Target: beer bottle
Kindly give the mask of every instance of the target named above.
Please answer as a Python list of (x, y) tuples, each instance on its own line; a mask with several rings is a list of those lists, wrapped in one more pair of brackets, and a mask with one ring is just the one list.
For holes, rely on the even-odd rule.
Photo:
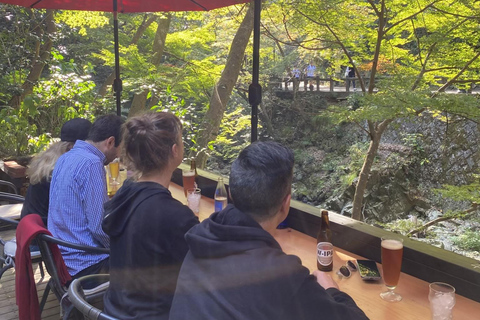
[(198, 175), (196, 166), (196, 162), (195, 158), (191, 158), (190, 163), (190, 169), (195, 171), (195, 179), (197, 179)]
[(317, 266), (318, 270), (323, 271), (331, 271), (333, 268), (333, 246), (331, 240), (331, 231), (329, 225), (328, 210), (321, 210), (321, 221), (320, 230), (317, 237)]

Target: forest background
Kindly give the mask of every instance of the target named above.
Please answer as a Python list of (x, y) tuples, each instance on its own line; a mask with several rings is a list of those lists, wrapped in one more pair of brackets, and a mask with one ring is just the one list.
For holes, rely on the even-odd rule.
[[(478, 123), (480, 112), (475, 87), (480, 80), (480, 3), (474, 0), (451, 1), (435, 0), (393, 0), (317, 1), (273, 0), (263, 2), (260, 60), (261, 82), (264, 90), (260, 113), (260, 139), (280, 141), (295, 150), (296, 162), (293, 192), (296, 199), (325, 208), (479, 259), (480, 246), (479, 187)], [(253, 4), (205, 12), (119, 14), (121, 76), (123, 80), (122, 113), (126, 118), (148, 109), (174, 111), (183, 121), (185, 143), (189, 157), (196, 157), (200, 166), (226, 175), (235, 155), (250, 142), (250, 110), (247, 93), (251, 75)], [(34, 154), (45, 148), (66, 120), (79, 116), (91, 119), (115, 111), (115, 101), (111, 87), (113, 80), (113, 36), (112, 15), (107, 13), (42, 10), (35, 10), (0, 4), (0, 155), (3, 159)], [(293, 67), (303, 68), (311, 61), (317, 66), (316, 75), (332, 78), (340, 84), (346, 66), (354, 67), (358, 90), (346, 99), (319, 96), (312, 92), (298, 92), (288, 97), (279, 94), (279, 79), (289, 75)]]

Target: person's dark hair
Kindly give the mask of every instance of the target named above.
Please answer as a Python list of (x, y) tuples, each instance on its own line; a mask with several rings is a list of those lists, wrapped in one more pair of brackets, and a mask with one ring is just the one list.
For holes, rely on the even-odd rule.
[(252, 216), (258, 222), (262, 222), (270, 218), (277, 212), (286, 196), (291, 192), (291, 188), (294, 160), (294, 156), (292, 151), (286, 147), (276, 142), (254, 142), (243, 150), (232, 164), (229, 182), (230, 192), (235, 206), (240, 210)]
[(112, 136), (115, 138), (115, 147), (118, 147), (122, 140), (122, 129), (123, 119), (119, 116), (112, 114), (101, 116), (95, 120), (89, 132), (87, 140), (95, 142), (100, 142), (105, 140)]
[(80, 118), (74, 118), (64, 123), (61, 129), (60, 136), (61, 141), (72, 142), (76, 142), (76, 140), (86, 140), (88, 136), (90, 128), (91, 128), (92, 124), (89, 120)]
[(139, 116), (133, 117), (126, 122), (124, 133), (124, 146), (123, 150), (124, 156), (124, 160), (129, 168), (143, 175), (152, 171), (164, 168), (172, 155), (172, 146), (179, 143), (182, 138), (182, 125), (179, 119), (175, 115), (165, 112), (149, 112)]

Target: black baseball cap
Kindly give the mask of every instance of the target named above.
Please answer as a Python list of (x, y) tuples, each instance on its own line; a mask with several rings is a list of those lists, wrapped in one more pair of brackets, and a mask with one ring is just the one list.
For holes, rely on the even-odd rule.
[(61, 141), (71, 142), (75, 142), (77, 140), (83, 140), (87, 139), (89, 131), (92, 125), (91, 121), (81, 118), (74, 118), (64, 123), (64, 125), (62, 126), (60, 135)]

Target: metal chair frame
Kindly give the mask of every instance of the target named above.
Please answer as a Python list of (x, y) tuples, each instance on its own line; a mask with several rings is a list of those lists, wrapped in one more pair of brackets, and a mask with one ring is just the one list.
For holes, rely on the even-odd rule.
[[(109, 249), (81, 245), (61, 240), (52, 236), (45, 234), (40, 234), (36, 237), (45, 266), (51, 278), (47, 284), (40, 303), (40, 310), (43, 310), (48, 297), (50, 290), (52, 290), (60, 303), (63, 313), (63, 319), (67, 319), (74, 310), (74, 306), (71, 302), (67, 293), (69, 283), (66, 286), (61, 283), (57, 268), (49, 244), (59, 245), (92, 253), (109, 253)], [(87, 301), (94, 300), (103, 295), (104, 292), (94, 292), (94, 293), (86, 297)], [(80, 318), (77, 314), (73, 314), (76, 318)]]
[(4, 185), (8, 187), (13, 190), (15, 194), (18, 194), (18, 190), (16, 186), (12, 183), (8, 181), (2, 180), (0, 180), (0, 185)]
[(82, 282), (86, 280), (99, 279), (104, 281), (108, 281), (110, 275), (102, 274), (98, 274), (96, 275), (90, 275), (81, 277), (73, 280), (68, 289), (68, 295), (71, 302), (74, 306), (86, 319), (95, 320), (118, 320), (118, 319), (108, 315), (85, 300), (85, 292), (82, 287)]
[[(5, 245), (13, 239), (7, 240), (0, 237), (0, 280), (6, 270), (14, 267), (15, 265), (14, 261), (15, 257), (14, 255), (8, 254), (4, 251)], [(0, 200), (16, 203), (23, 203), (25, 199), (21, 196), (16, 194), (0, 192)], [(16, 229), (18, 225), (19, 221), (14, 219), (9, 218), (0, 216), (0, 221), (7, 225), (10, 228)], [(44, 272), (41, 255), (38, 253), (34, 253), (36, 254), (32, 254), (32, 263), (38, 263), (40, 268), (41, 277), (44, 278)], [(11, 184), (10, 182), (0, 180), (0, 184), (5, 183)], [(12, 183), (13, 188), (15, 186)]]

